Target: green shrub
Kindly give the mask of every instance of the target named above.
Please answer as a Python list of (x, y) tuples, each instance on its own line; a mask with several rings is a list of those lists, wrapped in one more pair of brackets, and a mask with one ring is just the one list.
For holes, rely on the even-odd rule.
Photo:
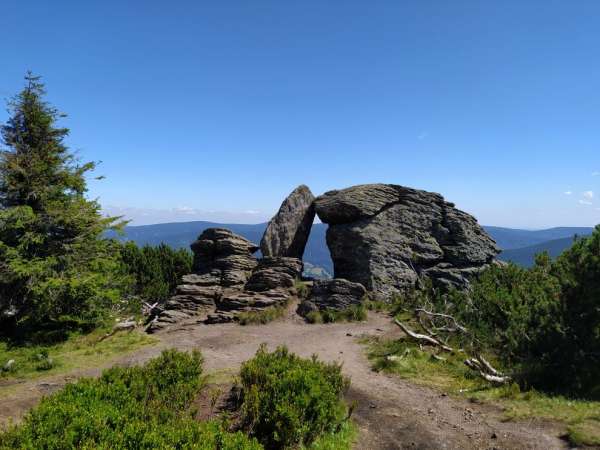
[(367, 308), (362, 304), (360, 305), (353, 305), (347, 308), (342, 310), (330, 309), (325, 309), (320, 312), (322, 317), (323, 322), (327, 323), (331, 323), (347, 321), (349, 322), (356, 321), (363, 321), (367, 319)]
[(318, 324), (323, 323), (324, 319), (323, 320), (323, 316), (320, 311), (312, 311), (307, 314), (305, 318), (308, 323), (314, 324)]
[(238, 315), (238, 321), (240, 325), (262, 324), (266, 324), (284, 316), (287, 311), (288, 305), (286, 302), (286, 304), (278, 306), (269, 307), (259, 311), (243, 312)]
[(591, 236), (581, 239), (576, 239), (572, 247), (559, 256), (552, 266), (552, 272), (560, 282), (561, 288), (562, 325), (564, 329), (561, 341), (556, 347), (552, 362), (555, 376), (551, 381), (559, 385), (567, 379), (572, 390), (592, 398), (600, 399), (600, 226), (597, 226)]
[(11, 429), (0, 436), (0, 448), (34, 448), (57, 449), (69, 448), (134, 449), (167, 448), (213, 449), (217, 448), (234, 449), (260, 449), (259, 445), (239, 433), (233, 434), (227, 432), (217, 423), (199, 423), (193, 420), (187, 410), (202, 386), (202, 359), (199, 353), (187, 354), (170, 349), (141, 367), (116, 367), (105, 371), (99, 379), (82, 379), (76, 383), (67, 385), (62, 391), (45, 398), (25, 418), (22, 424)]
[[(576, 240), (572, 246), (554, 261), (545, 253), (538, 255), (534, 266), (529, 269), (521, 268), (512, 264), (492, 267), (482, 273), (473, 283), (469, 293), (450, 292), (444, 299), (443, 305), (452, 305), (452, 312), (470, 331), (473, 345), (482, 349), (491, 350), (512, 373), (521, 381), (522, 385), (596, 399), (600, 397), (600, 226), (590, 237)], [(442, 302), (440, 296), (429, 299), (435, 305), (440, 306)]]
[(322, 433), (336, 431), (345, 418), (345, 408), (341, 400), (341, 394), (349, 387), (349, 381), (342, 375), (340, 365), (319, 362), (315, 356), (310, 360), (301, 358), (291, 353), (284, 347), (280, 347), (270, 354), (263, 345), (258, 351), (254, 358), (243, 364), (241, 371), (241, 381), (243, 389), (243, 400), (242, 411), (244, 422), (249, 432), (256, 437), (268, 448), (277, 449), (310, 444)]
[(192, 271), (192, 253), (185, 249), (173, 249), (165, 244), (161, 244), (155, 247), (151, 246), (138, 247), (134, 242), (129, 241), (121, 245), (120, 256), (122, 263), (122, 270), (132, 278), (132, 293), (144, 300), (149, 302), (167, 299), (174, 291), (182, 276)]

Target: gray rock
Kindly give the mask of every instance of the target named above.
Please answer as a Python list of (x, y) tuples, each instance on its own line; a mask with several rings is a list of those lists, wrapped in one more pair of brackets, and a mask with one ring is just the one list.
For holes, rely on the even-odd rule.
[(249, 279), (245, 287), (246, 290), (259, 292), (272, 289), (283, 288), (289, 289), (294, 287), (295, 281), (301, 275), (303, 266), (302, 261), (296, 258), (280, 257), (274, 258), (268, 257), (260, 260), (255, 270)]
[(271, 219), (261, 240), (260, 247), (263, 256), (302, 258), (315, 215), (313, 203), (314, 197), (309, 188), (304, 185), (300, 185), (284, 200), (277, 214)]
[(365, 298), (367, 292), (364, 286), (359, 283), (355, 283), (344, 279), (333, 279), (329, 280), (318, 280), (314, 282), (308, 301), (316, 306), (320, 310), (328, 309), (343, 310), (353, 306), (362, 304)]
[(328, 192), (315, 200), (316, 212), (321, 220), (330, 225), (327, 232), (327, 241), (334, 265), (334, 276), (357, 282), (384, 298), (400, 293), (407, 288), (415, 285), (420, 276), (429, 276), (437, 286), (467, 287), (470, 276), (493, 261), (499, 250), (495, 243), (478, 224), (472, 216), (457, 209), (438, 194), (394, 185), (372, 184), (356, 186), (342, 190)]
[(296, 312), (299, 315), (305, 317), (310, 313), (319, 311), (319, 307), (314, 303), (313, 302), (308, 300), (303, 300), (298, 306)]
[(210, 228), (205, 230), (191, 246), (194, 256), (193, 268), (195, 273), (201, 276), (203, 283), (215, 277), (220, 285), (225, 286), (243, 285), (258, 262), (252, 255), (259, 249), (256, 245), (244, 238), (226, 229), (216, 228)]

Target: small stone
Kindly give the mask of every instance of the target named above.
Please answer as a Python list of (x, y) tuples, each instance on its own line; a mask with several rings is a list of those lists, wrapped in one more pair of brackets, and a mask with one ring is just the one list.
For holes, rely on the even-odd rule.
[(497, 437), (498, 437), (496, 432), (493, 432), (490, 437), (492, 439), (497, 439)]

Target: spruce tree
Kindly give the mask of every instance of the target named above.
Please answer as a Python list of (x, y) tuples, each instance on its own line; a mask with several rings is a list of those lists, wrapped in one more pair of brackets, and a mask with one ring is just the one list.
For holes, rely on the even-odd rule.
[(72, 327), (93, 326), (110, 306), (118, 300), (122, 281), (118, 271), (118, 257), (111, 242), (103, 239), (104, 230), (117, 226), (114, 218), (102, 217), (99, 203), (86, 198), (86, 174), (95, 168), (94, 162), (80, 163), (64, 142), (69, 130), (56, 124), (64, 115), (45, 101), (45, 91), (40, 79), (28, 72), (24, 89), (8, 102), (9, 120), (1, 127), (0, 166), (0, 328), (8, 322), (18, 329), (65, 330)]

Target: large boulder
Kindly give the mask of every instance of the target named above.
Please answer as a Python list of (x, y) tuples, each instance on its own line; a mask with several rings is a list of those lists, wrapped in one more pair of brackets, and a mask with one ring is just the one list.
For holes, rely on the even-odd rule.
[(302, 259), (304, 251), (314, 219), (315, 213), (313, 203), (314, 197), (308, 186), (300, 185), (284, 200), (278, 212), (270, 221), (261, 240), (260, 247), (263, 256), (270, 257), (289, 257)]
[(403, 291), (414, 285), (421, 276), (429, 276), (436, 285), (448, 287), (452, 286), (461, 288), (467, 286), (469, 277), (481, 270), (493, 261), (499, 250), (495, 243), (478, 224), (474, 217), (457, 209), (438, 194), (390, 184), (369, 184), (328, 192), (315, 200), (316, 213), (323, 222), (329, 224), (327, 242), (334, 265), (334, 276), (359, 283), (384, 298)]
[[(319, 280), (314, 282), (310, 295), (305, 303), (314, 305), (320, 310), (330, 309), (339, 310), (344, 310), (352, 306), (356, 306), (363, 303), (367, 291), (363, 285), (359, 283), (355, 283), (344, 279), (333, 279), (329, 280)], [(311, 310), (305, 304), (302, 309)]]
[(257, 264), (257, 259), (252, 255), (260, 248), (253, 243), (241, 236), (235, 234), (229, 230), (220, 228), (210, 228), (203, 231), (196, 241), (190, 245), (194, 255), (193, 270), (197, 274), (218, 278), (220, 286), (228, 286), (243, 285)]

